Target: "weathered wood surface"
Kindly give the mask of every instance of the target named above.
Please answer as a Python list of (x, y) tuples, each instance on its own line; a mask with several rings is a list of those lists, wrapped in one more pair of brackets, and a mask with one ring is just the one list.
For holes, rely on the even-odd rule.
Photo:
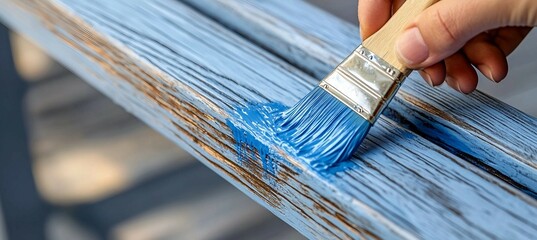
[(305, 235), (314, 238), (375, 238), (408, 239), (441, 237), (445, 239), (505, 238), (514, 239), (529, 239), (537, 235), (537, 225), (533, 222), (537, 212), (537, 203), (534, 199), (491, 175), (383, 117), (371, 132), (354, 159), (335, 171), (317, 173), (301, 162), (287, 156), (275, 146), (272, 157), (278, 166), (274, 174), (264, 171), (259, 158), (240, 162), (234, 147), (235, 142), (226, 122), (236, 108), (252, 102), (279, 102), (290, 106), (308, 92), (317, 80), (180, 3), (172, 0), (133, 1), (33, 0), (1, 0), (0, 17), (13, 28), (35, 40), (57, 59), (128, 110), (194, 155), (201, 161)]
[[(537, 120), (506, 104), (479, 92), (467, 96), (443, 87), (431, 89), (417, 74), (413, 74), (404, 85), (385, 113), (389, 118), (407, 126), (421, 135), (456, 154), (483, 166), (491, 173), (498, 173), (511, 179), (532, 191), (537, 193)], [(300, 0), (278, 1), (236, 0), (182, 0), (197, 9), (281, 56), (307, 72), (311, 73), (320, 80), (328, 73), (359, 44), (359, 29)]]

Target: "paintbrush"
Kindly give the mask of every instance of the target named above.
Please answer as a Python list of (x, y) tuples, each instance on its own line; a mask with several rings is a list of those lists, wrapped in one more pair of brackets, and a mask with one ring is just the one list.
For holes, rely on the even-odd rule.
[(407, 0), (404, 4), (380, 30), (367, 39), (354, 51), (312, 91), (294, 106), (280, 114), (276, 122), (278, 129), (278, 136), (286, 141), (296, 152), (297, 156), (307, 161), (314, 169), (325, 169), (352, 156), (382, 112), (390, 102), (411, 70), (405, 67), (398, 59), (395, 53), (395, 42), (397, 37), (412, 20), (420, 13), (439, 0)]

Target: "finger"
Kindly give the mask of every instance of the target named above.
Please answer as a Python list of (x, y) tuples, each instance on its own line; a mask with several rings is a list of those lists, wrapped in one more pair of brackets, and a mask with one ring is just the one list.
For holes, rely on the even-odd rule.
[(458, 91), (466, 94), (470, 93), (476, 89), (477, 85), (477, 74), (473, 67), (470, 64), (470, 63), (462, 53), (459, 52), (445, 59), (446, 69), (446, 81), (449, 86)]
[(406, 0), (393, 0), (392, 9), (392, 15), (401, 7)]
[[(433, 5), (420, 14), (404, 33), (399, 37), (396, 48), (401, 61), (411, 68), (420, 68), (429, 66), (453, 54), (463, 47), (466, 42), (481, 32), (503, 26), (513, 25), (532, 24), (522, 26), (532, 26), (537, 23), (537, 1), (516, 1), (494, 0), (483, 1), (481, 0), (466, 0), (462, 5), (460, 0), (442, 0)], [(533, 19), (531, 21), (525, 18)]]
[(446, 77), (446, 67), (443, 61), (441, 62), (433, 65), (433, 66), (420, 70), (419, 72), (422, 77), (429, 85), (433, 87), (441, 85)]
[(380, 29), (388, 20), (391, 16), (391, 10), (392, 0), (360, 0), (358, 6), (358, 16), (360, 24), (360, 33), (363, 41), (364, 40)]
[(471, 40), (464, 46), (463, 50), (469, 61), (475, 66), (479, 69), (479, 71), (489, 79), (495, 82), (499, 82), (505, 78), (507, 74), (508, 68), (507, 60), (505, 55), (503, 51), (495, 44), (490, 41), (489, 37), (486, 33), (482, 33), (475, 38)]
[(507, 27), (505, 28), (498, 29), (495, 38), (494, 42), (496, 43), (506, 56), (507, 56), (513, 52), (529, 33), (533, 29), (530, 27)]

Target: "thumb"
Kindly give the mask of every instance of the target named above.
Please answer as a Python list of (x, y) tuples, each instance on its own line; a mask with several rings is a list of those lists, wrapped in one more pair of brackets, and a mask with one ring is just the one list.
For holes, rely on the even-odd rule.
[(427, 9), (419, 15), (416, 19), (399, 37), (396, 43), (396, 51), (400, 60), (409, 67), (414, 68), (420, 68), (427, 67), (439, 62), (455, 53), (464, 46), (465, 43), (480, 33), (489, 30), (501, 27), (510, 26), (533, 26), (537, 25), (537, 1), (531, 0), (442, 0)]

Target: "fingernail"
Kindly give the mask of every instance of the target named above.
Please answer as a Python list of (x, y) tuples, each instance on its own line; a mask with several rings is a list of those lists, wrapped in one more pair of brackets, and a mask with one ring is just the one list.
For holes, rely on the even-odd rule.
[(422, 74), (422, 76), (424, 79), (428, 84), (429, 85), (432, 87), (436, 87), (435, 86), (432, 81), (431, 76), (425, 71), (420, 71)]
[(449, 84), (448, 85), (460, 92), (465, 94), (467, 93), (464, 93), (461, 89), (459, 82), (457, 81), (453, 78), (449, 76), (447, 76), (445, 81)]
[(429, 50), (418, 28), (414, 27), (407, 30), (401, 35), (397, 41), (396, 46), (396, 51), (399, 57), (405, 64), (410, 65), (415, 65), (421, 63), (426, 60), (429, 56)]
[(480, 65), (478, 67), (483, 74), (490, 80), (496, 83), (500, 82), (496, 80), (493, 75), (491, 68), (486, 65)]

